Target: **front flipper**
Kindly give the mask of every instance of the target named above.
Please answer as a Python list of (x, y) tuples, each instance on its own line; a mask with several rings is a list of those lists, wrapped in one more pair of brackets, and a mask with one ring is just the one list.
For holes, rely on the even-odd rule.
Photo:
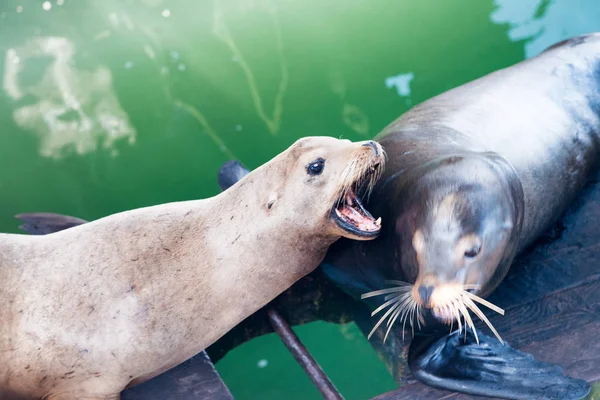
[(247, 170), (239, 161), (235, 160), (231, 160), (224, 163), (219, 170), (218, 175), (218, 183), (222, 191), (224, 191), (235, 184), (251, 171)]
[(409, 365), (415, 378), (428, 385), (443, 389), (470, 394), (509, 399), (529, 399), (568, 400), (583, 399), (590, 391), (590, 387), (585, 381), (564, 376), (559, 367), (538, 361), (531, 355), (520, 351), (478, 332), (479, 344), (476, 343), (474, 335), (469, 330), (465, 341), (465, 334), (456, 331), (442, 337), (416, 336), (409, 351)]
[(32, 235), (45, 235), (63, 230), (86, 223), (87, 221), (71, 216), (49, 213), (37, 212), (39, 213), (24, 213), (16, 215), (15, 218), (19, 219), (25, 223), (18, 228)]

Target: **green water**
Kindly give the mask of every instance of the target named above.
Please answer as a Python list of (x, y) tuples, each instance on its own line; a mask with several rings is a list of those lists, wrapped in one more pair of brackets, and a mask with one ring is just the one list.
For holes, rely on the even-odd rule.
[[(204, 0), (1, 0), (0, 5), (0, 76), (3, 82), (0, 103), (0, 231), (16, 232), (14, 214), (27, 211), (52, 211), (92, 219), (132, 208), (217, 194), (216, 173), (222, 162), (236, 157), (253, 169), (304, 135), (329, 135), (357, 140), (369, 138), (411, 106), (445, 90), (534, 55), (552, 43), (577, 34), (600, 29), (600, 3), (596, 0), (281, 0), (238, 0), (213, 2)], [(237, 399), (318, 399), (319, 395), (277, 338), (268, 334), (233, 351), (216, 365)], [(366, 399), (396, 386), (356, 327), (314, 323), (295, 329), (347, 399)]]

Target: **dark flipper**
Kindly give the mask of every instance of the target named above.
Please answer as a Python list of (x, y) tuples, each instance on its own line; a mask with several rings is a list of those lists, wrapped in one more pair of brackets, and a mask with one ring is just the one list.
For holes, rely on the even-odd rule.
[(224, 163), (220, 169), (218, 173), (218, 183), (222, 191), (224, 191), (235, 184), (237, 182), (250, 172), (250, 171), (243, 166), (239, 161), (231, 160)]
[(439, 336), (416, 336), (409, 351), (409, 365), (415, 378), (426, 384), (439, 388), (476, 395), (509, 399), (529, 399), (566, 400), (583, 399), (591, 390), (587, 382), (565, 376), (559, 367), (535, 360), (533, 356), (515, 349), (506, 344), (501, 344), (497, 339), (489, 337), (478, 331), (479, 345), (471, 331), (466, 334), (455, 331), (449, 335)]
[(24, 213), (14, 216), (19, 219), (25, 223), (18, 228), (32, 235), (45, 235), (63, 230), (86, 223), (87, 221), (71, 216), (49, 213)]

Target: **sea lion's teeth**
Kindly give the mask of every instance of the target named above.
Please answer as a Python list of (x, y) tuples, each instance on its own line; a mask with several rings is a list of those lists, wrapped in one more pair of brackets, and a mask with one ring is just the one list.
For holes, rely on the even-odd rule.
[(375, 222), (376, 225), (379, 226), (381, 225), (381, 217), (379, 217)]
[(347, 197), (346, 195), (346, 201), (347, 205), (351, 207), (354, 206), (353, 197), (351, 193), (348, 193)]

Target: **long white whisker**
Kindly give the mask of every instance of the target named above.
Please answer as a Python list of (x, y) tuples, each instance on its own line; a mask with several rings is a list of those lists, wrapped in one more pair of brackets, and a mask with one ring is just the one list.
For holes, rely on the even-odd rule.
[(390, 307), (388, 311), (382, 316), (373, 328), (371, 332), (369, 334), (367, 339), (369, 340), (373, 334), (381, 324), (394, 310), (400, 306), (400, 302), (398, 302), (391, 307)]
[(381, 305), (371, 313), (371, 316), (373, 316), (390, 305), (398, 301), (401, 297), (401, 295), (397, 295), (399, 296), (396, 296), (390, 300)]
[[(410, 292), (411, 291), (404, 291), (406, 292), (402, 294), (398, 293), (394, 293), (387, 295), (384, 299), (384, 301), (386, 301), (394, 297), (395, 296), (399, 296), (399, 295), (403, 296), (410, 295)], [(409, 292), (409, 293), (405, 293), (407, 292)]]
[(451, 304), (451, 310), (455, 316), (456, 319), (459, 327), (459, 333), (462, 333), (462, 324), (460, 315), (458, 309), (458, 307), (455, 301), (452, 301)]
[(392, 288), (382, 289), (362, 294), (360, 299), (363, 299), (389, 293), (400, 292), (406, 291), (407, 289), (403, 287), (396, 287)]
[(412, 335), (414, 339), (414, 315), (417, 304), (416, 302), (413, 302), (410, 315), (410, 322), (412, 334)]
[(466, 306), (480, 318), (492, 331), (498, 339), (502, 344), (504, 343), (502, 339), (494, 327), (485, 315), (470, 298), (464, 296), (463, 300)]
[(487, 301), (482, 298), (466, 291), (462, 293), (467, 296), (471, 299), (493, 310), (502, 315), (505, 313), (503, 309)]
[(418, 304), (417, 303), (416, 310), (416, 319), (417, 321), (418, 329), (421, 330), (421, 322), (422, 318), (420, 309), (420, 305)]
[(466, 307), (463, 303), (460, 303), (460, 310), (463, 315), (465, 319), (466, 324), (473, 330), (477, 344), (479, 344), (478, 336), (472, 320), (468, 311)]
[(395, 280), (385, 280), (385, 283), (388, 284), (394, 284), (400, 286), (407, 286), (412, 287), (413, 285), (406, 282)]
[(404, 342), (405, 332), (405, 327), (411, 304), (412, 305), (413, 300), (410, 296), (411, 301), (405, 308), (402, 314), (401, 319), (403, 322), (402, 335), (402, 339)]
[(405, 304), (409, 304), (410, 298), (409, 296), (409, 298), (404, 300), (403, 305), (400, 306), (392, 315), (388, 321), (388, 328), (384, 337), (383, 343), (385, 343), (390, 332), (392, 327), (394, 324), (404, 305)]
[[(406, 295), (405, 293), (399, 301), (401, 303), (399, 307), (393, 314), (402, 312), (402, 310), (410, 304), (410, 293), (407, 293)], [(394, 316), (392, 315), (388, 321), (387, 326), (391, 325), (390, 324), (391, 318)]]

